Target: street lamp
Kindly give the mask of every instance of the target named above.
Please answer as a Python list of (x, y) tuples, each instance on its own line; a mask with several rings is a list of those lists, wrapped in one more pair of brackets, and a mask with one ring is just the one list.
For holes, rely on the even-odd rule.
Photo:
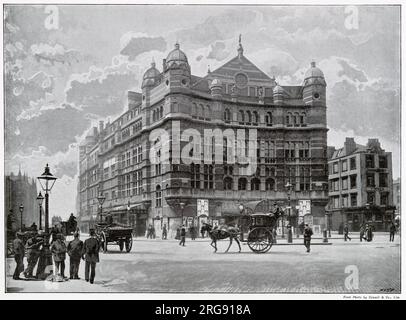
[(100, 214), (99, 212), (100, 217), (99, 219), (101, 223), (102, 221), (102, 207), (104, 202), (106, 198), (103, 194), (104, 193), (100, 193), (100, 194), (97, 198), (98, 201), (100, 206)]
[(23, 215), (24, 207), (21, 203), (19, 207), (20, 215), (20, 230), (23, 231)]
[(43, 174), (36, 178), (39, 180), (41, 187), (45, 193), (45, 233), (47, 233), (48, 235), (49, 229), (49, 193), (53, 187), (54, 183), (58, 179), (50, 173), (50, 169), (47, 163)]
[(42, 205), (44, 198), (41, 193), (40, 191), (36, 199), (39, 206), (39, 230), (42, 230)]
[(185, 203), (184, 202), (180, 202), (179, 205), (181, 209), (181, 222), (183, 226), (183, 212), (185, 207)]
[(292, 243), (292, 238), (291, 221), (291, 192), (292, 184), (289, 183), (291, 182), (287, 182), (287, 183), (285, 186), (286, 190), (287, 188), (288, 206), (288, 210), (289, 208), (288, 215), (289, 226), (288, 233), (288, 243)]

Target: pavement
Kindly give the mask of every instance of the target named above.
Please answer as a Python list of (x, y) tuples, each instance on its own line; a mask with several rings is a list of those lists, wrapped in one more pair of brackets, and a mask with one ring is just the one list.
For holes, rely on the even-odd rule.
[[(178, 240), (135, 238), (131, 253), (120, 252), (118, 246), (110, 245), (108, 253), (100, 253), (100, 262), (97, 266), (95, 283), (91, 284), (81, 280), (71, 280), (59, 283), (44, 281), (33, 281), (13, 280), (11, 276), (15, 268), (14, 259), (7, 259), (7, 292), (125, 292), (148, 293), (333, 293), (341, 294), (350, 293), (400, 293), (400, 236), (395, 236), (395, 242), (389, 242), (389, 235), (376, 233), (373, 242), (359, 242), (359, 234), (353, 234), (353, 240), (344, 242), (342, 236), (332, 234), (327, 246), (323, 242), (323, 238), (315, 236), (312, 240), (312, 249), (310, 253), (306, 253), (302, 238), (293, 238), (293, 245), (288, 245), (286, 239), (278, 239), (278, 244), (273, 246), (270, 251), (264, 254), (253, 253), (246, 243), (242, 243), (242, 252), (238, 254), (238, 246), (234, 243), (231, 247), (229, 253), (224, 253), (228, 245), (228, 240), (218, 242), (218, 253), (214, 253), (207, 238), (193, 241), (187, 238), (185, 247), (178, 246)], [(79, 277), (84, 277), (84, 263), (80, 264)], [(66, 265), (68, 275), (69, 263), (67, 258)]]

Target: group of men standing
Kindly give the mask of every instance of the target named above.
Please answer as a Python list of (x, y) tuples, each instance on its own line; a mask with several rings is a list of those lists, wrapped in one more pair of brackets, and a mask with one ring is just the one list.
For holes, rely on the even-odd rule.
[[(63, 234), (59, 233), (53, 234), (51, 238), (50, 249), (52, 255), (54, 267), (54, 273), (64, 279), (68, 279), (65, 276), (65, 266), (66, 254), (69, 254), (70, 270), (69, 269), (70, 279), (80, 279), (78, 274), (81, 259), (85, 260), (85, 280), (93, 284), (94, 282), (96, 265), (99, 261), (99, 251), (100, 247), (99, 242), (96, 237), (95, 231), (91, 228), (90, 233), (90, 238), (85, 240), (84, 242), (79, 239), (79, 232), (74, 233), (74, 239), (66, 244)], [(23, 232), (17, 232), (13, 244), (14, 258), (16, 262), (16, 267), (12, 278), (16, 280), (21, 280), (20, 275), (22, 271), (26, 279), (39, 279), (40, 273), (44, 270), (40, 270), (41, 256), (44, 255), (44, 239), (48, 239), (41, 234), (32, 234), (24, 245)], [(25, 251), (27, 254), (27, 267), (24, 271), (24, 263)], [(33, 271), (38, 261), (37, 273), (35, 277)]]

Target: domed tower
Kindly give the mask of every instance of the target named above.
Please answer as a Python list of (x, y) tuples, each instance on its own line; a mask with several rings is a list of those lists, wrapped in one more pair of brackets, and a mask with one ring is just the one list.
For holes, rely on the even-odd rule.
[(305, 104), (318, 105), (326, 105), (326, 84), (323, 72), (317, 67), (315, 62), (313, 61), (310, 68), (306, 71), (303, 84), (303, 99)]
[(185, 87), (189, 88), (190, 84), (191, 76), (191, 71), (186, 54), (180, 49), (180, 44), (176, 42), (174, 50), (172, 50), (164, 61), (164, 80), (165, 84), (171, 88), (179, 87), (180, 88)]
[(160, 83), (160, 78), (161, 76), (159, 71), (156, 67), (155, 62), (151, 62), (151, 67), (144, 73), (141, 88), (143, 89), (147, 87), (152, 88), (150, 87), (154, 87)]
[(273, 98), (274, 104), (278, 105), (282, 105), (283, 103), (284, 90), (283, 89), (280, 85), (277, 84), (274, 88), (273, 91)]
[(150, 68), (144, 73), (141, 87), (142, 89), (142, 108), (149, 106), (150, 100), (150, 90), (156, 86), (161, 82), (161, 75), (159, 71), (156, 67), (154, 62), (152, 62)]
[(210, 87), (210, 91), (213, 98), (221, 98), (223, 93), (223, 89), (221, 81), (218, 79), (216, 78), (211, 82)]

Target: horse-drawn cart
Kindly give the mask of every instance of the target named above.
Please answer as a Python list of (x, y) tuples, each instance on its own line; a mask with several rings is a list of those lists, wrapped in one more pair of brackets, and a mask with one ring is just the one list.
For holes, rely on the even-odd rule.
[(271, 213), (267, 214), (261, 213), (257, 213), (255, 214), (251, 214), (241, 219), (248, 227), (248, 234), (246, 239), (243, 238), (244, 233), (241, 240), (246, 242), (251, 250), (256, 253), (263, 253), (267, 252), (271, 249), (274, 239), (274, 228), (276, 224), (278, 218), (275, 214)]
[(107, 252), (108, 248), (107, 249), (108, 244), (117, 244), (122, 252), (125, 246), (126, 252), (130, 252), (132, 248), (133, 241), (132, 234), (132, 227), (113, 223), (100, 222), (95, 225), (95, 232), (101, 246), (100, 246), (103, 252)]

